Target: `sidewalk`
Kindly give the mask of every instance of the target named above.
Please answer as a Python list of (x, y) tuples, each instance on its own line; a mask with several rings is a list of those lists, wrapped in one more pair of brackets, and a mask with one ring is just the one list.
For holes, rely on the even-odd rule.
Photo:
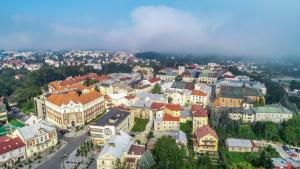
[(80, 149), (80, 146), (74, 150), (71, 154), (69, 154), (61, 165), (61, 168), (66, 169), (76, 168), (79, 169), (84, 169), (89, 168), (94, 161), (95, 159), (95, 155), (92, 150), (88, 151), (86, 155), (86, 156), (77, 154), (77, 150)]
[[(67, 144), (68, 143), (62, 140), (60, 140), (61, 142), (61, 144), (57, 145), (58, 146), (54, 148), (53, 152), (49, 154), (49, 151), (45, 152), (40, 154), (41, 158), (36, 160), (31, 159), (32, 161), (33, 162), (29, 165), (31, 166), (30, 168), (36, 168), (38, 167), (48, 160), (52, 160), (50, 159), (55, 156), (55, 154), (63, 149)], [(25, 164), (28, 160), (29, 159), (25, 160), (21, 163), (23, 167), (19, 167), (17, 168), (23, 169), (27, 169), (29, 168), (28, 164), (26, 166)]]

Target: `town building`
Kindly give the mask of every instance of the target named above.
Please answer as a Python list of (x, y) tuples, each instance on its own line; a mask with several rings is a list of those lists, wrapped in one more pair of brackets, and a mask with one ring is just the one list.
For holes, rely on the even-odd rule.
[(254, 107), (253, 110), (255, 114), (255, 121), (271, 121), (275, 123), (279, 123), (285, 121), (292, 118), (293, 116), (293, 112), (283, 106), (282, 106), (278, 104), (270, 104), (272, 105), (268, 105), (259, 107)]
[(180, 117), (178, 116), (174, 116), (171, 114), (167, 113), (163, 111), (158, 111), (156, 114), (156, 118), (154, 120), (154, 131), (157, 132), (172, 132), (179, 131), (180, 127)]
[(16, 162), (20, 162), (26, 159), (25, 144), (21, 139), (20, 137), (15, 137), (3, 136), (1, 137), (0, 138), (0, 168), (7, 168), (12, 167), (14, 166)]
[(58, 141), (56, 129), (53, 124), (50, 123), (35, 116), (32, 116), (25, 122), (26, 126), (19, 128), (12, 133), (13, 138), (14, 137), (20, 137), (23, 142), (25, 143), (26, 147), (26, 156), (27, 158), (31, 158), (33, 156), (50, 149), (52, 147), (56, 146)]
[(45, 119), (46, 119), (47, 115), (46, 107), (45, 102), (46, 97), (44, 95), (40, 95), (36, 97), (34, 97), (34, 103), (35, 113), (36, 113), (38, 117)]
[(217, 153), (218, 149), (218, 137), (215, 131), (208, 126), (204, 126), (200, 128), (197, 128), (195, 132), (195, 136), (193, 140), (193, 145), (196, 155), (203, 155), (206, 153)]
[(125, 163), (126, 164), (131, 168), (133, 168), (137, 166), (139, 160), (143, 154), (145, 150), (145, 147), (141, 145), (137, 145), (133, 143), (133, 139), (126, 133), (122, 131), (120, 131), (120, 132), (113, 136), (105, 145), (100, 153), (97, 158), (97, 169), (114, 169), (116, 163), (119, 159), (121, 163)]
[(94, 90), (87, 93), (83, 93), (80, 91), (72, 91), (60, 93), (55, 93), (51, 94), (46, 98), (45, 102), (47, 115), (46, 119), (50, 122), (61, 128), (66, 128), (78, 126), (83, 125), (102, 113), (105, 109), (104, 101), (104, 97), (97, 91)]
[(195, 104), (200, 104), (206, 106), (209, 102), (209, 93), (206, 93), (199, 90), (192, 90), (192, 92), (190, 96), (190, 103)]
[(197, 105), (196, 104), (192, 105), (192, 112), (193, 132), (192, 130), (193, 134), (196, 130), (196, 129), (201, 127), (209, 125), (208, 124), (208, 113), (206, 109), (204, 109), (201, 105)]
[(257, 89), (249, 87), (243, 86), (242, 87), (238, 86), (221, 86), (220, 92), (216, 94), (218, 95), (217, 96), (220, 108), (221, 107), (234, 107), (239, 108), (243, 107), (243, 102), (245, 99), (245, 98), (253, 100), (255, 102), (261, 102), (264, 104), (265, 101), (263, 93)]
[(100, 118), (93, 123), (89, 125), (90, 131), (91, 136), (90, 136), (93, 142), (94, 143), (100, 146), (104, 146), (109, 140), (109, 139), (117, 133), (121, 131), (128, 133), (129, 133), (134, 123), (134, 116), (129, 112), (114, 108), (115, 109), (111, 109)]
[(250, 152), (257, 151), (257, 147), (254, 142), (250, 141), (252, 140), (242, 139), (228, 138), (225, 140), (225, 144), (228, 150), (228, 151), (237, 152)]

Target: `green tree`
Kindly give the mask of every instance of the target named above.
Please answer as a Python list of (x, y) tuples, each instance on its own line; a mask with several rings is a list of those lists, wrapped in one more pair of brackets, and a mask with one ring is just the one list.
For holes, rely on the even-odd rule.
[(155, 165), (155, 161), (154, 157), (150, 151), (148, 150), (146, 150), (144, 154), (142, 156), (139, 162), (139, 168), (142, 169), (149, 169), (153, 166)]
[(300, 89), (300, 82), (298, 81), (292, 80), (289, 85), (289, 86), (291, 90)]
[(210, 157), (209, 154), (205, 154), (204, 156), (200, 157), (198, 157), (197, 163), (200, 168), (203, 169), (210, 169), (212, 166), (212, 162)]
[(120, 158), (119, 160), (118, 158), (117, 161), (115, 163), (114, 169), (129, 169), (129, 168), (125, 163), (121, 162)]
[(156, 161), (158, 161), (158, 167), (161, 169), (179, 169), (183, 164), (183, 159), (185, 155), (184, 149), (179, 148), (174, 139), (171, 138), (166, 136), (162, 136), (164, 137), (159, 138), (155, 146), (154, 153), (156, 157)]
[(288, 120), (288, 121), (282, 123), (281, 134), (283, 140), (289, 144), (293, 145), (298, 146), (300, 145), (300, 116), (295, 114), (293, 118)]
[(92, 79), (88, 78), (83, 82), (83, 85), (88, 86), (90, 86), (98, 82), (96, 79)]
[(161, 94), (162, 93), (161, 88), (161, 87), (158, 83), (156, 84), (155, 84), (151, 90), (151, 93), (156, 94)]

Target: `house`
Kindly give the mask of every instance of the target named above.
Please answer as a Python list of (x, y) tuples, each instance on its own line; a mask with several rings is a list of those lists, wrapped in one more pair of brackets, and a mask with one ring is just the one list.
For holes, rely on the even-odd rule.
[(282, 106), (278, 104), (270, 104), (272, 105), (268, 105), (259, 107), (254, 107), (253, 110), (255, 114), (255, 121), (271, 121), (275, 123), (279, 123), (285, 121), (292, 118), (293, 116), (293, 112), (283, 106)]
[(225, 142), (226, 148), (227, 146), (228, 151), (239, 152), (250, 152), (257, 151), (257, 147), (254, 142), (250, 141), (252, 140), (243, 139), (227, 138)]
[(59, 93), (53, 93), (48, 96), (45, 101), (46, 109), (46, 120), (54, 124), (58, 127), (67, 129), (67, 128), (79, 126), (83, 125), (102, 113), (105, 110), (104, 97), (98, 92), (94, 90), (87, 93), (84, 93), (80, 91), (71, 91)]
[(104, 83), (103, 83), (98, 87), (100, 92), (102, 95), (106, 95), (113, 94), (114, 90), (112, 86), (112, 85)]
[(154, 131), (159, 132), (170, 132), (179, 131), (180, 127), (180, 117), (174, 116), (168, 113), (161, 111), (160, 111), (156, 113), (156, 118), (154, 120)]
[(165, 113), (166, 113), (173, 116), (178, 117), (180, 116), (180, 110), (181, 108), (179, 104), (165, 104), (165, 108), (164, 109)]
[(120, 131), (109, 140), (103, 148), (97, 158), (97, 169), (114, 169), (116, 163), (118, 159), (122, 162), (120, 163), (124, 163), (130, 168), (135, 168), (137, 165), (139, 160), (143, 154), (145, 150), (145, 146), (139, 145), (133, 143), (133, 139), (129, 135), (122, 131)]
[(218, 149), (218, 137), (215, 131), (208, 126), (202, 126), (204, 127), (197, 128), (195, 132), (194, 131), (195, 135), (193, 139), (193, 145), (196, 155), (203, 155), (206, 153), (217, 153)]
[(132, 106), (132, 112), (133, 112), (135, 117), (141, 118), (148, 119), (153, 115), (152, 113), (151, 107), (152, 103), (156, 102), (157, 103), (167, 103), (168, 100), (167, 99), (163, 94), (153, 94), (145, 92), (142, 92), (135, 95), (137, 96), (134, 99)]
[(3, 136), (1, 137), (0, 138), (0, 168), (6, 168), (14, 166), (14, 165), (16, 162), (25, 160), (26, 158), (25, 144), (21, 139), (20, 137), (15, 137)]
[(100, 153), (97, 158), (97, 169), (114, 169), (115, 167), (115, 165), (118, 159), (122, 162), (126, 161), (125, 160), (125, 156), (130, 147), (133, 143), (133, 141), (131, 137), (129, 135), (122, 131), (121, 131), (117, 134), (113, 135), (105, 145), (101, 152)]
[(208, 113), (206, 109), (204, 109), (201, 105), (197, 105), (196, 104), (192, 105), (192, 116), (193, 128), (193, 132), (195, 132), (197, 128), (204, 127), (202, 126), (207, 126), (208, 124)]
[(13, 138), (14, 137), (20, 137), (22, 141), (26, 144), (26, 154), (27, 158), (31, 158), (33, 156), (50, 149), (51, 148), (57, 145), (57, 141), (58, 141), (56, 129), (53, 124), (50, 123), (42, 119), (35, 117), (37, 116), (33, 116), (27, 120), (25, 121), (26, 126), (19, 128), (12, 133)]
[(205, 106), (209, 103), (209, 94), (204, 92), (200, 90), (192, 90), (192, 92), (190, 96), (190, 103), (195, 104), (201, 104)]
[(157, 84), (161, 85), (159, 84), (161, 84), (161, 79), (159, 78), (154, 77), (148, 80), (148, 81), (151, 86), (153, 86)]
[(234, 109), (230, 109), (229, 114), (229, 118), (232, 120), (242, 120), (243, 123), (251, 123), (255, 122), (255, 111), (254, 113), (253, 109), (236, 109), (232, 108)]
[(112, 136), (117, 135), (115, 134), (121, 131), (122, 131), (126, 133), (129, 133), (134, 123), (134, 118), (131, 114), (130, 112), (125, 111), (118, 109), (115, 108), (111, 109), (100, 118), (93, 123), (89, 125), (91, 137), (91, 140), (96, 144), (100, 146), (104, 146), (109, 140)]

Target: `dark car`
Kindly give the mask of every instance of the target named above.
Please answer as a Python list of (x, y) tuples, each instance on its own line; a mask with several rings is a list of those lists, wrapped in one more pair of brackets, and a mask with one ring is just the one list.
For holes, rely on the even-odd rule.
[(285, 144), (283, 147), (282, 145), (282, 149), (287, 152), (290, 152), (290, 150)]

